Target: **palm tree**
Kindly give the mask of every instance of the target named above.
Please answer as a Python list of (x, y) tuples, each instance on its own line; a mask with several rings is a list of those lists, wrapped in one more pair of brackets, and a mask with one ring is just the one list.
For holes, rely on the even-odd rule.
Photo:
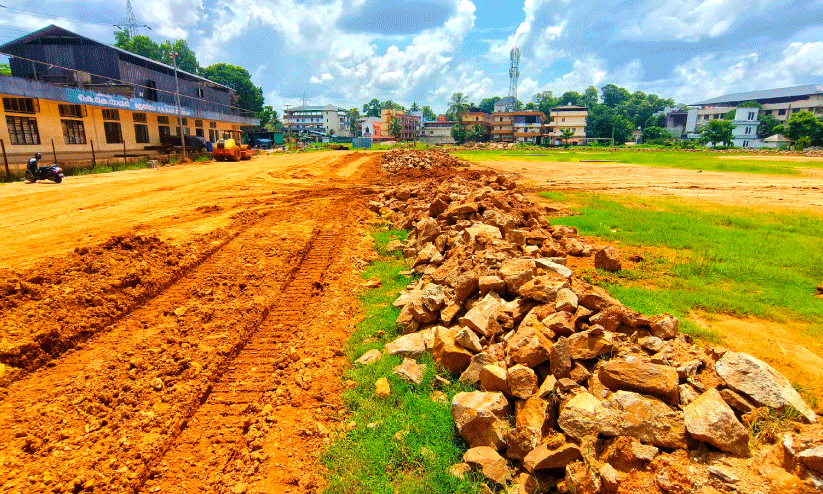
[(467, 110), (469, 106), (468, 99), (460, 92), (454, 93), (451, 99), (449, 107), (449, 112), (455, 115), (459, 119)]

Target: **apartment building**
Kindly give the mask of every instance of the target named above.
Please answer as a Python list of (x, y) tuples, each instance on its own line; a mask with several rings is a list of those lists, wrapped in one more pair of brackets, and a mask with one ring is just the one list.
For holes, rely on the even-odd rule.
[(588, 112), (588, 108), (584, 106), (568, 105), (553, 107), (550, 111), (550, 120), (545, 126), (543, 135), (544, 139), (544, 143), (551, 143), (557, 145), (563, 144), (563, 129), (570, 129), (574, 131), (573, 137), (568, 141), (575, 144), (585, 140)]
[(402, 133), (400, 139), (405, 140), (414, 140), (418, 136), (422, 126), (422, 117), (417, 115), (413, 115), (401, 110), (382, 109), (381, 114), (381, 127), (384, 135), (391, 136), (391, 123), (394, 118), (397, 118), (402, 128)]
[(443, 121), (430, 121), (424, 122), (420, 134), (420, 140), (429, 144), (438, 145), (452, 145), (456, 143), (451, 133), (452, 127), (458, 122), (442, 120)]
[(546, 120), (545, 114), (539, 111), (519, 111), (515, 112), (498, 112), (492, 114), (491, 122), (492, 128), (491, 132), (492, 140), (498, 142), (524, 142), (530, 144), (540, 144), (543, 133), (543, 125)]
[(313, 106), (304, 105), (284, 110), (283, 124), (286, 129), (293, 132), (301, 132), (306, 131), (322, 135), (347, 137), (351, 135), (349, 127), (348, 112), (344, 109), (335, 105)]
[(476, 125), (479, 125), (489, 131), (491, 131), (493, 127), (492, 118), (492, 114), (481, 111), (470, 111), (461, 115), (460, 123), (467, 128), (472, 128)]
[(11, 162), (24, 161), (34, 153), (54, 150), (62, 159), (86, 159), (91, 157), (93, 147), (97, 157), (108, 157), (126, 152), (143, 154), (161, 144), (161, 136), (185, 134), (198, 136), (213, 143), (227, 134), (239, 132), (243, 126), (258, 126), (260, 120), (253, 114), (231, 105), (235, 97), (232, 89), (187, 72), (177, 70), (182, 120), (178, 122), (174, 68), (52, 25), (0, 46), (0, 52), (9, 56), (12, 76), (0, 76), (0, 95), (5, 126), (0, 125), (0, 138), (5, 142), (8, 156)]

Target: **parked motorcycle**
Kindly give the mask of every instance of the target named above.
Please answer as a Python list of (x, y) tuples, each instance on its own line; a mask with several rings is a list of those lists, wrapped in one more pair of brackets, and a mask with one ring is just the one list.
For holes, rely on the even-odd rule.
[(42, 153), (36, 153), (35, 157), (31, 158), (25, 173), (25, 180), (30, 183), (34, 183), (38, 180), (51, 180), (58, 184), (61, 183), (64, 176), (62, 169), (58, 165), (53, 165), (42, 167), (37, 166), (37, 162), (42, 158)]
[(51, 180), (58, 184), (62, 182), (64, 175), (62, 169), (56, 165), (50, 165), (52, 166), (38, 167), (34, 175), (30, 170), (26, 170), (25, 174), (25, 178), (29, 183), (33, 183), (39, 180)]

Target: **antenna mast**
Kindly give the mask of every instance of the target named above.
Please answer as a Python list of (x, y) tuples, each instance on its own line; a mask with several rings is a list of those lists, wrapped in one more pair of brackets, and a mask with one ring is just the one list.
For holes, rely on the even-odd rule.
[(510, 76), (510, 84), (509, 93), (510, 101), (506, 111), (511, 112), (516, 110), (517, 104), (517, 86), (520, 73), (519, 69), (520, 57), (521, 53), (519, 47), (514, 46), (510, 54), (511, 63), (509, 72)]

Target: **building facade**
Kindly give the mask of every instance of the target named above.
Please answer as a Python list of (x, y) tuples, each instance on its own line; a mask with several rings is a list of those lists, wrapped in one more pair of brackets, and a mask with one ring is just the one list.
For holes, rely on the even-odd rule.
[(584, 106), (568, 105), (555, 107), (550, 110), (550, 121), (546, 124), (543, 135), (545, 139), (544, 143), (558, 145), (564, 144), (564, 140), (563, 129), (570, 129), (574, 131), (573, 137), (567, 142), (577, 144), (583, 142), (586, 137), (586, 131), (588, 112), (588, 108)]
[(181, 103), (179, 111), (183, 118), (179, 123), (173, 67), (89, 39), (56, 26), (50, 26), (0, 46), (0, 52), (9, 55), (12, 76), (0, 76), (0, 93), (4, 126), (0, 123), (0, 138), (4, 141), (10, 161), (19, 163), (38, 151), (48, 155), (52, 150), (63, 159), (85, 159), (91, 156), (93, 147), (99, 157), (133, 153), (143, 154), (161, 144), (163, 136), (178, 136), (181, 128), (185, 135), (194, 135), (213, 142), (230, 133), (237, 133), (245, 126), (259, 126), (259, 118), (232, 105), (235, 95), (231, 89), (195, 75), (178, 70)]
[(735, 116), (733, 120), (734, 129), (732, 131), (733, 141), (733, 145), (737, 147), (750, 148), (755, 148), (762, 147), (763, 143), (757, 136), (759, 121), (758, 115), (760, 110), (755, 107), (738, 107), (735, 112)]
[(423, 125), (420, 136), (420, 140), (429, 144), (436, 145), (452, 145), (456, 143), (451, 133), (452, 127), (458, 122), (450, 121), (431, 121), (429, 122), (424, 122)]
[(382, 136), (382, 124), (380, 119), (375, 117), (367, 117), (362, 120), (361, 126), (361, 135), (364, 137), (371, 137), (378, 138)]
[(400, 140), (412, 140), (416, 139), (422, 127), (422, 122), (420, 116), (413, 115), (401, 110), (383, 109), (381, 112), (381, 128), (384, 134), (388, 137), (396, 137), (391, 134), (391, 124), (394, 117), (398, 120), (402, 129)]
[(284, 109), (283, 125), (289, 131), (298, 133), (307, 132), (329, 136), (337, 136), (346, 137), (351, 136), (348, 118), (348, 112), (344, 109), (331, 104), (324, 106), (301, 106)]

